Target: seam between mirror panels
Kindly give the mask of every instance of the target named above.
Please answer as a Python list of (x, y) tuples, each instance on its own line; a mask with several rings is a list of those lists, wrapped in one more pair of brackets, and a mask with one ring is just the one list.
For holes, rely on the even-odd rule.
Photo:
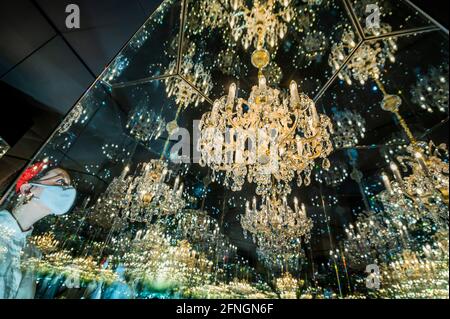
[(361, 39), (365, 40), (365, 35), (361, 24), (354, 10), (352, 5), (351, 5), (350, 1), (344, 0), (342, 0), (344, 7), (347, 12), (347, 14), (352, 22), (354, 28), (355, 28)]
[(183, 75), (178, 74), (178, 77), (192, 88), (208, 102), (211, 106), (213, 105), (213, 101), (207, 96), (202, 92), (194, 85), (188, 80), (182, 76)]
[(186, 20), (187, 8), (188, 4), (188, 0), (182, 0), (180, 1), (182, 8), (181, 7), (180, 18), (180, 28), (178, 34), (179, 40), (178, 38), (177, 58), (176, 56), (177, 61), (176, 72), (177, 76), (180, 73), (181, 65), (183, 57), (184, 35), (185, 26)]
[(337, 77), (340, 72), (347, 64), (351, 59), (356, 52), (364, 42), (364, 40), (360, 40), (353, 50), (351, 52), (346, 58), (342, 64), (336, 72), (329, 78), (325, 84), (314, 97), (313, 100), (316, 103), (322, 96)]
[(414, 36), (419, 34), (437, 31), (441, 30), (438, 27), (434, 26), (427, 26), (425, 27), (414, 28), (412, 29), (400, 30), (383, 34), (376, 36), (374, 36), (366, 37), (365, 41), (381, 40), (381, 39), (393, 37), (402, 37), (406, 36), (415, 35)]
[(378, 36), (370, 37), (360, 41), (356, 47), (346, 59), (338, 71), (333, 74), (327, 82), (316, 95), (313, 100), (316, 103), (328, 89), (332, 85), (340, 71), (344, 68), (353, 56), (356, 51), (360, 46), (366, 42), (374, 41), (379, 40), (386, 38), (395, 37), (417, 36), (420, 34), (426, 33), (437, 32), (441, 30), (434, 26), (428, 26), (421, 28), (404, 30), (402, 31), (392, 32), (387, 34), (383, 34)]
[(113, 88), (123, 88), (131, 86), (144, 84), (148, 82), (160, 80), (164, 80), (171, 77), (173, 77), (179, 75), (175, 73), (171, 73), (169, 74), (165, 74), (157, 76), (153, 76), (139, 79), (131, 81), (117, 83), (110, 85)]
[(164, 0), (150, 15), (145, 21), (131, 37), (125, 43), (120, 49), (117, 53), (109, 62), (102, 72), (101, 72), (81, 95), (76, 101), (67, 113), (63, 117), (60, 123), (51, 134), (33, 155), (24, 167), (24, 168), (18, 171), (19, 173), (18, 175), (11, 183), (6, 189), (5, 193), (0, 199), (0, 205), (3, 205), (5, 201), (9, 196), (14, 187), (21, 175), (28, 167), (37, 157), (50, 141), (50, 140), (54, 138), (56, 134), (59, 130), (66, 119), (71, 113), (74, 109), (94, 86), (99, 82), (105, 73), (116, 59), (123, 51), (127, 47), (129, 43), (142, 29), (154, 16), (159, 10), (164, 3), (172, 0)]

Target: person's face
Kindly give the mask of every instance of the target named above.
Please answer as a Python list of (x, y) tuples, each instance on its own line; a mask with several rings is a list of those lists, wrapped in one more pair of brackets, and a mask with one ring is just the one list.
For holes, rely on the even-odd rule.
[[(34, 183), (53, 186), (67, 186), (71, 185), (71, 179), (68, 173), (64, 170), (59, 168), (56, 168), (49, 171), (42, 177)], [(32, 187), (30, 191), (35, 195), (38, 196), (42, 190), (41, 188), (37, 187)]]
[(41, 178), (37, 181), (37, 183), (46, 185), (59, 186), (68, 186), (71, 184), (71, 180), (69, 174), (65, 171), (59, 168), (55, 168), (57, 169), (53, 169), (48, 172)]

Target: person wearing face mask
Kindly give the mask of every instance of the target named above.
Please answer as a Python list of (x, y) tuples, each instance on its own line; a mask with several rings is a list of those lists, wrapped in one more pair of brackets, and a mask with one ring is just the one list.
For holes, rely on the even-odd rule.
[(3, 236), (0, 236), (0, 247), (3, 247), (3, 254), (0, 258), (0, 299), (27, 298), (33, 298), (22, 290), (29, 290), (29, 287), (22, 289), (22, 288), (30, 285), (29, 281), (25, 284), (24, 275), (20, 270), (21, 255), (23, 250), (27, 244), (27, 238), (31, 233), (35, 223), (49, 215), (62, 215), (68, 213), (74, 205), (76, 197), (76, 192), (75, 188), (71, 186), (71, 179), (68, 173), (64, 170), (60, 168), (55, 168), (45, 171), (47, 163), (38, 163), (26, 170), (19, 180), (16, 186), (16, 192), (19, 193), (19, 202), (10, 210), (0, 210), (0, 226), (3, 231)]

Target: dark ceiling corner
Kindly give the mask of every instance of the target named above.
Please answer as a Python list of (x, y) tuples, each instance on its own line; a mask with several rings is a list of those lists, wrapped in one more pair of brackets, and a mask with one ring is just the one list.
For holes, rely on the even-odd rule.
[(436, 0), (432, 1), (428, 0), (411, 0), (411, 2), (417, 6), (426, 13), (438, 22), (448, 30), (449, 28), (449, 18), (450, 2), (448, 1)]

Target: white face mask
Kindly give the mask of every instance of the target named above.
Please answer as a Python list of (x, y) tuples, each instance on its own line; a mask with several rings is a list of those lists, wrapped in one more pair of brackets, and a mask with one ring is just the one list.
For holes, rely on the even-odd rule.
[(75, 202), (76, 196), (76, 189), (70, 186), (70, 187), (59, 186), (38, 184), (36, 183), (30, 183), (30, 185), (41, 188), (42, 190), (39, 196), (34, 196), (32, 200), (40, 201), (39, 202), (50, 210), (53, 215), (63, 215), (69, 212), (73, 206)]

